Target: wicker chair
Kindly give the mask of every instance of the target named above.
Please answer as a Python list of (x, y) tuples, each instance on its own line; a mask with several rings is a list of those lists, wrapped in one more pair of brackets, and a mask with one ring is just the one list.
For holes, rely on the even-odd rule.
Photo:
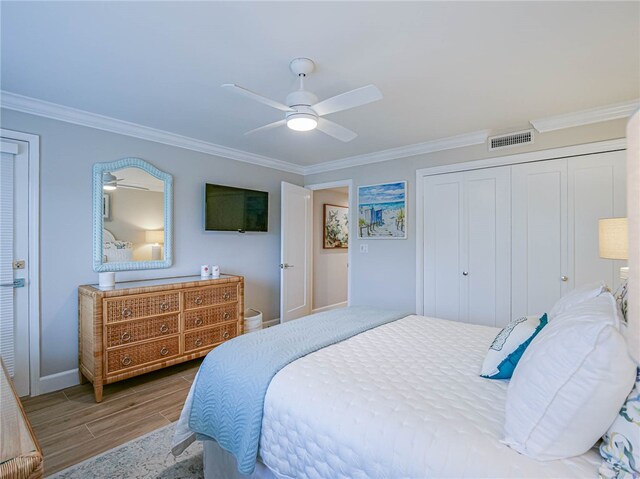
[(10, 380), (4, 364), (0, 359), (1, 368), (0, 377), (0, 479), (35, 479), (43, 477), (43, 456), (39, 445), (34, 435), (24, 410)]

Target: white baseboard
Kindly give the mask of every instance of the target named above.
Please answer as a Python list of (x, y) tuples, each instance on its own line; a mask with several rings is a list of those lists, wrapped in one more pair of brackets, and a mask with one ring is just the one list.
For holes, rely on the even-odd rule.
[(266, 328), (280, 324), (280, 318), (276, 318), (271, 320), (265, 321), (263, 321), (262, 325), (263, 329)]
[(78, 368), (42, 377), (39, 380), (38, 394), (43, 394), (63, 389), (79, 384), (79, 371)]
[(312, 313), (316, 313), (336, 309), (347, 307), (347, 301), (337, 303), (312, 310)]

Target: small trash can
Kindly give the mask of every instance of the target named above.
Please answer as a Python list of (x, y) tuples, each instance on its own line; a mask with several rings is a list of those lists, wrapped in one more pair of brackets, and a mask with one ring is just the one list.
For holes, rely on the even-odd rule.
[(262, 312), (254, 309), (249, 308), (244, 311), (244, 333), (248, 333), (260, 330), (262, 329)]

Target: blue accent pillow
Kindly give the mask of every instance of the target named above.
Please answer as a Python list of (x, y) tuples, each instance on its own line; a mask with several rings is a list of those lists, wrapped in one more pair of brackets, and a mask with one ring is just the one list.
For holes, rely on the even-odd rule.
[(490, 379), (510, 379), (516, 367), (524, 352), (534, 338), (548, 322), (546, 312), (542, 317), (534, 316), (529, 316), (518, 318), (513, 320), (504, 328), (500, 332), (496, 337), (491, 345), (483, 363), (480, 376)]

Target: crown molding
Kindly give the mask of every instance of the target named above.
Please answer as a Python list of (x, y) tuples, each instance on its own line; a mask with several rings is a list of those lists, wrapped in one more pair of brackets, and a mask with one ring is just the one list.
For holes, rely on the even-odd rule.
[(398, 159), (434, 152), (458, 148), (485, 143), (489, 134), (489, 130), (483, 130), (444, 138), (421, 143), (413, 144), (366, 154), (354, 156), (319, 164), (306, 167), (303, 174), (307, 175), (335, 170)]
[(304, 167), (284, 161), (228, 147), (157, 129), (85, 111), (6, 91), (0, 89), (0, 107), (44, 117), (133, 137), (226, 158), (265, 167), (302, 175), (304, 174)]
[[(482, 130), (400, 147), (344, 158), (308, 166), (303, 166), (269, 157), (240, 150), (153, 128), (21, 95), (6, 91), (0, 89), (0, 107), (21, 112), (124, 135), (256, 165), (301, 175), (307, 175), (399, 159), (440, 151), (486, 143), (491, 130)], [(531, 125), (540, 133), (618, 119), (625, 118), (640, 108), (640, 100), (636, 100), (530, 121)]]
[(636, 99), (630, 101), (564, 114), (530, 121), (531, 125), (540, 133), (563, 129), (630, 117), (640, 106), (640, 100)]

